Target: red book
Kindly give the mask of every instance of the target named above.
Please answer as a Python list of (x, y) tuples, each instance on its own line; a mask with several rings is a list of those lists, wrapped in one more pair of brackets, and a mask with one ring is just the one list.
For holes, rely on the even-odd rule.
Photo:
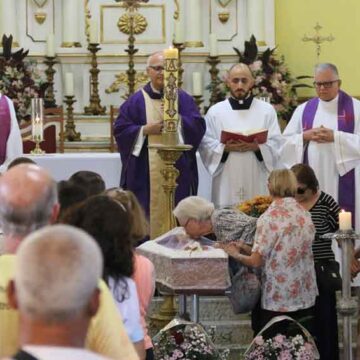
[(221, 143), (225, 144), (230, 140), (235, 140), (235, 141), (239, 140), (250, 143), (252, 142), (256, 142), (259, 144), (264, 144), (267, 140), (268, 130), (266, 129), (255, 129), (257, 130), (252, 130), (241, 132), (235, 132), (226, 130), (222, 130), (221, 135)]

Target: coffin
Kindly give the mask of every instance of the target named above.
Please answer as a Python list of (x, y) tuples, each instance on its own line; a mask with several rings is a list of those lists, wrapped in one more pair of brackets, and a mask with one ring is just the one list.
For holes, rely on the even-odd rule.
[(228, 269), (228, 256), (223, 250), (212, 247), (213, 242), (207, 239), (203, 238), (197, 241), (188, 238), (185, 233), (183, 228), (178, 227), (154, 240), (148, 241), (137, 248), (137, 251), (148, 258), (153, 262), (156, 273), (156, 281), (166, 287), (175, 291), (192, 290), (213, 290), (224, 291), (230, 284)]

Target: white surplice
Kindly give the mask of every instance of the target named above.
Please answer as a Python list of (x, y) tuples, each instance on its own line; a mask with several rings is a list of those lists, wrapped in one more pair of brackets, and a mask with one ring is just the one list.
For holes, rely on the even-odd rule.
[[(278, 150), (280, 146), (281, 136), (276, 113), (273, 107), (267, 103), (254, 98), (249, 110), (233, 110), (228, 99), (211, 107), (205, 117), (207, 129), (199, 149), (202, 160), (207, 170), (212, 176), (212, 200), (216, 207), (231, 206), (243, 200), (251, 198), (256, 195), (268, 194), (267, 185), (267, 179), (269, 172), (276, 168), (279, 154)], [(225, 163), (221, 162), (225, 146), (220, 142), (221, 130), (242, 131), (248, 131), (262, 128), (268, 129), (268, 139), (266, 143), (259, 146), (263, 161), (259, 161), (253, 151), (245, 152), (230, 152)]]
[[(355, 169), (355, 189), (360, 190), (356, 187), (360, 180), (360, 101), (353, 99), (354, 111), (354, 133), (349, 133), (338, 130), (338, 97), (328, 102), (320, 100), (314, 119), (313, 128), (322, 126), (334, 130), (334, 143), (323, 143), (309, 142), (308, 149), (308, 157), (309, 165), (313, 168), (318, 179), (320, 189), (329, 194), (338, 202), (338, 192), (339, 176), (342, 176), (352, 169)], [(281, 153), (281, 161), (286, 167), (290, 167), (295, 164), (303, 162), (303, 145), (302, 117), (306, 102), (296, 109), (289, 123), (283, 133), (285, 141)], [(355, 190), (355, 218), (356, 230), (360, 231), (360, 192)]]
[[(0, 173), (5, 171), (9, 162), (23, 154), (23, 147), (21, 135), (13, 103), (8, 97), (6, 97), (9, 107), (11, 119), (10, 132), (8, 139), (7, 138), (6, 155), (5, 161), (0, 167)], [(2, 96), (0, 93), (0, 98)]]

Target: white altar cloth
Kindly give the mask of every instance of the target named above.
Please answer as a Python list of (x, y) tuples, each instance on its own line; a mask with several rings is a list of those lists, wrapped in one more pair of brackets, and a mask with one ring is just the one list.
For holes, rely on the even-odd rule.
[[(81, 170), (93, 171), (101, 175), (105, 182), (107, 188), (115, 187), (119, 186), (121, 170), (122, 165), (119, 153), (86, 153), (79, 152), (75, 153), (62, 153), (39, 155), (34, 155), (26, 154), (25, 156), (30, 158), (35, 161), (38, 165), (48, 170), (56, 181), (66, 180), (74, 173)], [(209, 200), (211, 199), (211, 178), (203, 165), (199, 155), (197, 154), (199, 177), (199, 184), (198, 195)]]

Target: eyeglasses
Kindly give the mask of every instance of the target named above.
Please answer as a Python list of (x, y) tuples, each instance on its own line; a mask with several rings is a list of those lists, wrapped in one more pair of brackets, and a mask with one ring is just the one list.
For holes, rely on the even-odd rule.
[(150, 65), (149, 68), (150, 68), (156, 72), (160, 72), (164, 70), (164, 67), (159, 65), (158, 66), (154, 66)]
[(334, 83), (339, 82), (337, 81), (341, 81), (338, 79), (336, 80), (324, 82), (313, 82), (314, 87), (319, 88), (322, 86), (327, 89), (332, 87)]
[(308, 188), (307, 187), (303, 188), (299, 187), (297, 189), (297, 194), (302, 195), (305, 193)]

